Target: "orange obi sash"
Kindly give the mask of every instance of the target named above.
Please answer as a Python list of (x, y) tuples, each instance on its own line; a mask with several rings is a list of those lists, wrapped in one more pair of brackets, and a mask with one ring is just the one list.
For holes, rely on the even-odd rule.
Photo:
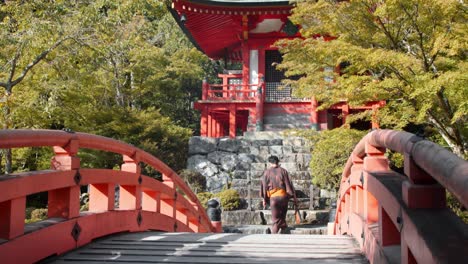
[(275, 197), (282, 196), (286, 196), (287, 194), (285, 190), (280, 188), (274, 188), (274, 189), (267, 191), (268, 198), (269, 197)]

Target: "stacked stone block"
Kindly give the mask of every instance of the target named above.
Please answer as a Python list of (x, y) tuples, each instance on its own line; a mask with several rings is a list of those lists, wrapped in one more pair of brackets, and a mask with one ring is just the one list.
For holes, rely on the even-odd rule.
[[(207, 180), (207, 189), (211, 192), (218, 192), (228, 185), (232, 188), (237, 190), (247, 202), (252, 201), (253, 207), (258, 207), (261, 202), (259, 198), (260, 179), (264, 171), (268, 167), (267, 158), (273, 154), (279, 157), (281, 166), (288, 171), (303, 208), (313, 208), (318, 205), (319, 193), (311, 191), (311, 176), (309, 170), (309, 165), (311, 158), (310, 152), (311, 148), (303, 138), (297, 137), (284, 137), (279, 133), (268, 132), (250, 133), (243, 137), (218, 139), (202, 137), (192, 137), (189, 142), (189, 158), (187, 164), (188, 169), (200, 172)], [(312, 199), (309, 198), (312, 192)]]

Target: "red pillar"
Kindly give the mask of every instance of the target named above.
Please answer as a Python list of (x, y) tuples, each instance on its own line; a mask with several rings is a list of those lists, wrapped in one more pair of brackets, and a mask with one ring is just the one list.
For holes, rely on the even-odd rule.
[(231, 104), (229, 107), (229, 135), (231, 138), (235, 138), (236, 136), (236, 106), (235, 104)]
[(343, 117), (342, 120), (344, 126), (346, 124), (346, 120), (349, 115), (350, 110), (349, 105), (349, 103), (348, 105), (347, 103), (342, 106), (342, 115)]
[(6, 201), (0, 203), (0, 239), (4, 239), (8, 240), (23, 235), (24, 231), (24, 224), (26, 204), (26, 196)]
[(250, 68), (249, 69), (250, 63), (250, 52), (247, 40), (246, 40), (242, 42), (242, 48), (241, 46), (242, 52), (243, 65), (242, 70), (242, 79), (243, 89), (246, 89), (250, 79), (249, 80), (250, 72), (249, 74)]
[(141, 169), (139, 163), (138, 157), (130, 157), (126, 155), (123, 155), (123, 159), (124, 163), (121, 166), (121, 170), (126, 172), (135, 173), (134, 178), (135, 176), (135, 185), (120, 185), (119, 205), (119, 209), (126, 210), (130, 210), (141, 209), (141, 200), (142, 196), (141, 192), (141, 188), (137, 183), (137, 179), (141, 173)]
[(379, 124), (377, 116), (377, 114), (379, 106), (375, 104), (373, 105), (372, 106), (372, 129), (379, 129)]
[(208, 111), (207, 106), (203, 106), (203, 108), (201, 112), (200, 131), (201, 129), (200, 134), (201, 136), (205, 136), (205, 138), (208, 134)]
[(312, 97), (311, 104), (311, 113), (310, 120), (312, 129), (313, 129), (317, 131), (319, 130), (319, 118), (317, 109), (318, 107), (318, 102), (315, 97)]
[[(69, 219), (79, 216), (80, 204), (79, 198), (80, 196), (80, 185), (78, 184), (71, 187), (52, 190), (48, 192), (48, 218), (57, 217)], [(77, 154), (79, 147), (79, 141), (75, 139), (71, 139), (67, 146), (61, 147), (57, 146), (53, 147), (55, 155), (51, 163), (53, 169), (66, 171), (67, 170), (78, 170), (80, 167), (80, 160)]]
[(213, 121), (212, 115), (209, 111), (208, 109), (207, 112), (207, 120), (208, 118), (207, 127), (207, 136), (209, 137), (213, 137), (212, 129), (212, 125)]
[(207, 100), (208, 96), (209, 85), (206, 79), (204, 79), (202, 85), (202, 100)]

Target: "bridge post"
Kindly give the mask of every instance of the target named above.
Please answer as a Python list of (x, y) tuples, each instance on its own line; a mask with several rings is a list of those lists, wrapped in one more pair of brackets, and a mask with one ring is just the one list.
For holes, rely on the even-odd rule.
[(125, 155), (123, 155), (123, 159), (124, 163), (121, 167), (121, 171), (129, 172), (135, 174), (135, 184), (131, 185), (120, 185), (119, 205), (119, 209), (126, 210), (135, 210), (141, 209), (141, 200), (142, 196), (141, 192), (141, 188), (139, 185), (138, 180), (141, 176), (141, 170), (138, 159), (137, 153), (132, 157)]
[(53, 149), (56, 155), (52, 158), (51, 165), (52, 169), (64, 171), (69, 170), (76, 170), (75, 179), (76, 184), (75, 186), (48, 191), (48, 218), (56, 217), (69, 219), (79, 216), (80, 204), (79, 198), (80, 196), (80, 184), (79, 186), (80, 178), (79, 173), (80, 163), (80, 159), (76, 156), (79, 148), (79, 139), (71, 139), (66, 146), (54, 146)]
[(26, 205), (26, 197), (21, 197), (19, 198), (10, 200), (0, 203), (0, 239), (4, 239), (9, 240), (24, 234), (24, 224)]
[(433, 179), (434, 178), (416, 165), (412, 157), (409, 153), (404, 153), (404, 171), (410, 180), (405, 182), (402, 187), (403, 199), (406, 205), (410, 208), (446, 208), (446, 200), (445, 189)]
[[(198, 232), (200, 232), (201, 228), (201, 224), (199, 216), (198, 216), (191, 214), (188, 217), (188, 225), (190, 229), (197, 233)], [(198, 212), (199, 208), (197, 203), (193, 201), (189, 201), (189, 202), (196, 212)]]
[[(161, 197), (160, 204), (160, 212), (165, 215), (169, 216), (175, 220), (173, 221), (176, 221), (177, 217), (177, 210), (176, 206), (177, 196), (178, 196), (175, 184), (171, 177), (168, 175), (163, 174), (163, 184), (164, 184), (173, 190), (173, 195), (171, 196), (165, 195), (165, 197)], [(174, 222), (174, 227), (173, 231), (175, 232), (177, 231), (177, 227), (176, 222)]]

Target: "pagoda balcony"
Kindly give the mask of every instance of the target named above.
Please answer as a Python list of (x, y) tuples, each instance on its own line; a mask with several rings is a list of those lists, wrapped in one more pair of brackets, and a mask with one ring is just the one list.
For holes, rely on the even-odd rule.
[(292, 91), (290, 87), (282, 85), (280, 82), (266, 82), (258, 84), (209, 84), (204, 82), (202, 90), (202, 101), (225, 102), (254, 102), (258, 99), (257, 95), (260, 88), (262, 91), (262, 101), (267, 102), (286, 102), (290, 101), (295, 102), (306, 101), (310, 101), (310, 98), (299, 98), (292, 96)]
[(231, 101), (254, 102), (257, 98), (259, 89), (265, 90), (265, 84), (246, 84), (248, 85), (240, 84), (229, 84), (225, 85), (221, 84), (209, 84), (204, 82), (202, 90), (202, 101)]

